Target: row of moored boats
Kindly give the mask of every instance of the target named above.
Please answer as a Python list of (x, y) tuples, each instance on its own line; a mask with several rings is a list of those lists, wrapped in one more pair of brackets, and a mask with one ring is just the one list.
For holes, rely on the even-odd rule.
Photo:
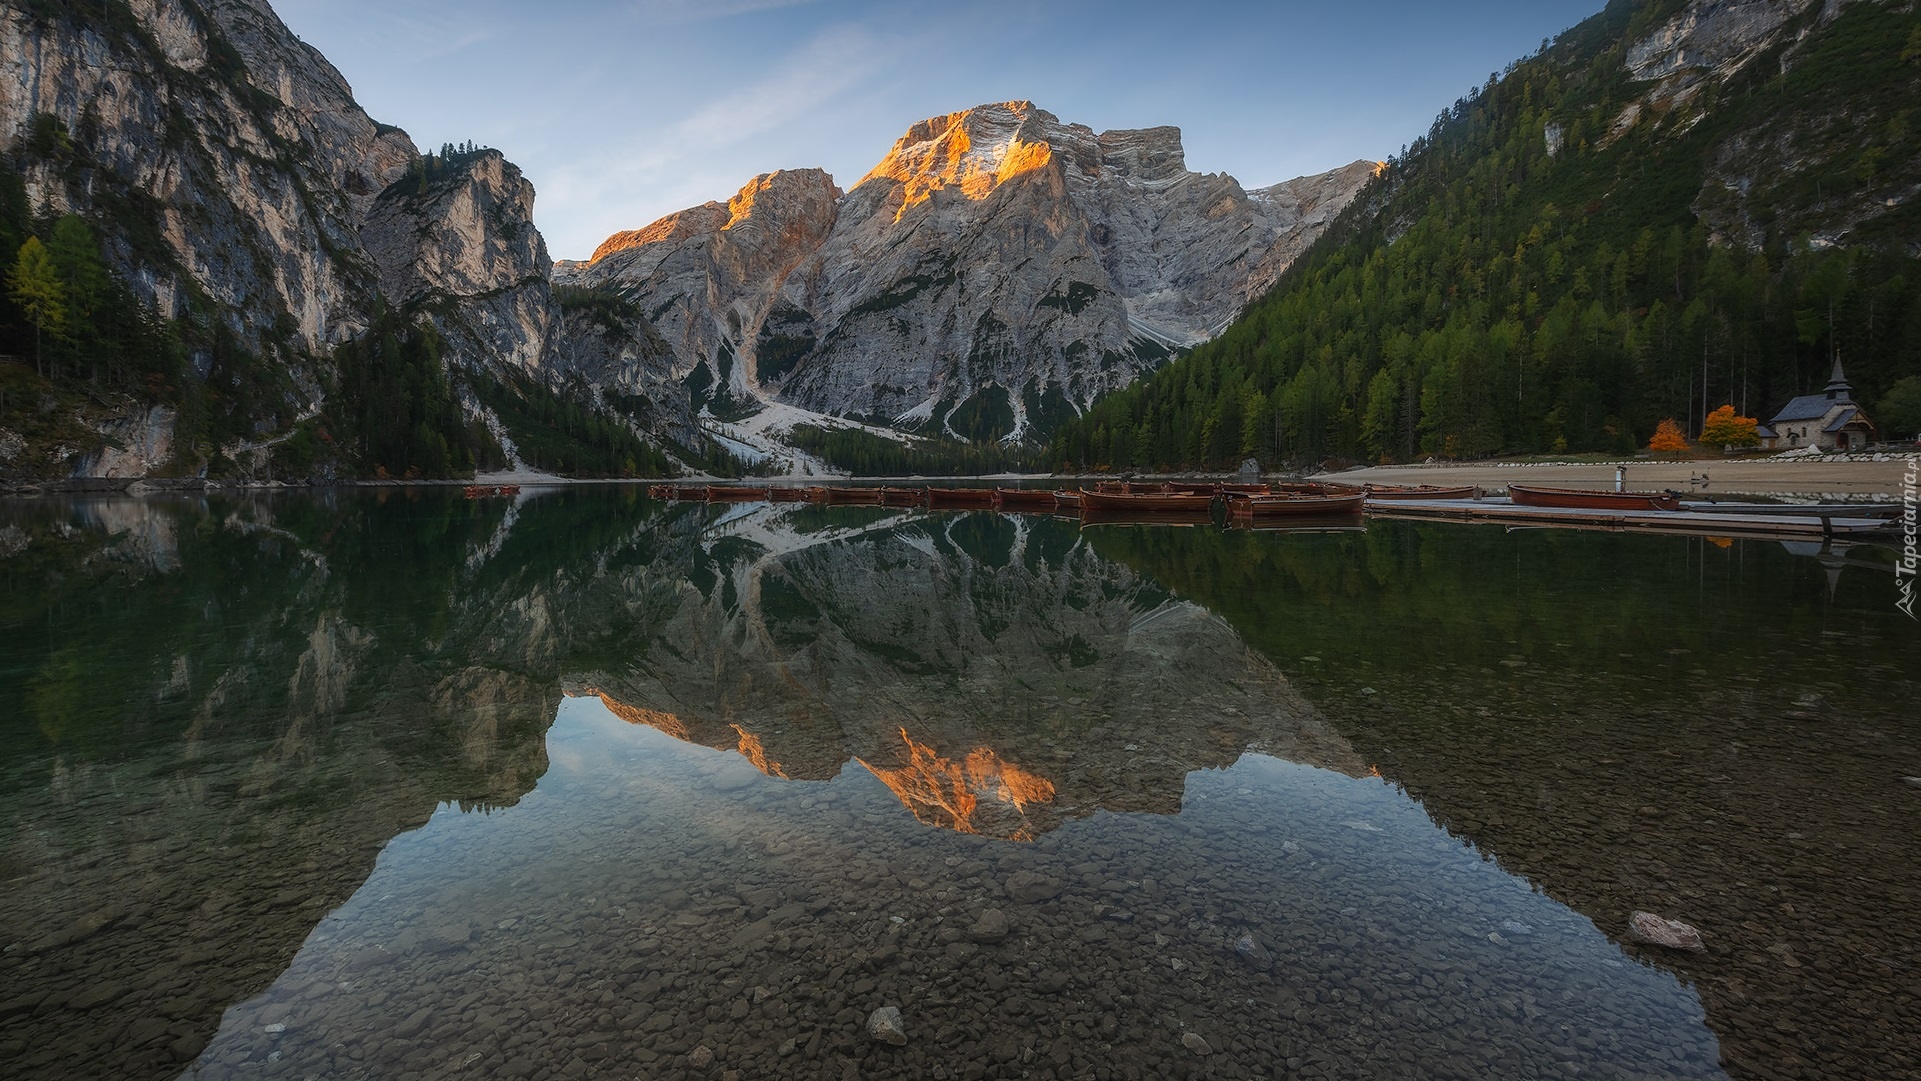
[(649, 494), (659, 499), (719, 503), (742, 502), (801, 502), (840, 505), (878, 505), (937, 509), (1022, 511), (1075, 514), (1086, 517), (1108, 514), (1147, 515), (1211, 515), (1217, 504), (1224, 503), (1229, 517), (1248, 519), (1359, 516), (1368, 500), (1465, 500), (1478, 497), (1481, 490), (1472, 486), (1358, 486), (1316, 483), (1203, 483), (1110, 481), (1078, 488), (834, 486), (653, 485)]

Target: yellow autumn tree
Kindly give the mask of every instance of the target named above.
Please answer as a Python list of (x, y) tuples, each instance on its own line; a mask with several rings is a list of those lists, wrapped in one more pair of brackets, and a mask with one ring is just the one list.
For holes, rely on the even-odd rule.
[(1657, 429), (1648, 446), (1649, 450), (1659, 452), (1686, 451), (1689, 445), (1674, 419), (1666, 418), (1659, 422)]
[(1705, 419), (1700, 440), (1703, 445), (1722, 448), (1758, 446), (1757, 418), (1737, 416), (1732, 404), (1723, 406), (1708, 414)]

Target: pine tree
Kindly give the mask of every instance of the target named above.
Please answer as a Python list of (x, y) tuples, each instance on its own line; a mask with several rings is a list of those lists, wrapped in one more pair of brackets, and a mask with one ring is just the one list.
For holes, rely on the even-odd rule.
[(36, 367), (42, 377), (46, 376), (43, 360), (43, 336), (48, 333), (59, 335), (64, 331), (67, 315), (65, 290), (52, 260), (39, 238), (30, 236), (21, 246), (17, 259), (7, 278), (10, 295), (35, 329)]

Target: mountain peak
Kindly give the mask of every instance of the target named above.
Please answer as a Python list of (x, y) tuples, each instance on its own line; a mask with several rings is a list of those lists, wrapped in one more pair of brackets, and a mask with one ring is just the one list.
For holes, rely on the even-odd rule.
[(969, 199), (982, 199), (1013, 177), (1047, 167), (1054, 157), (1049, 134), (1061, 126), (1057, 118), (1026, 100), (987, 104), (919, 121), (910, 127), (883, 158), (854, 187), (883, 178), (903, 185), (902, 204), (897, 215), (929, 199), (937, 191), (956, 187)]

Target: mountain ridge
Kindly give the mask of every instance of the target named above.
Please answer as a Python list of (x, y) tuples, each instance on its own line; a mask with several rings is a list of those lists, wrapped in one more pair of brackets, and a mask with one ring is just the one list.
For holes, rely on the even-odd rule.
[[(754, 411), (762, 398), (877, 425), (958, 439), (1015, 439), (1050, 428), (1086, 403), (1206, 337), (1267, 286), (1373, 172), (1369, 162), (1248, 192), (1229, 176), (1188, 172), (1177, 127), (1094, 132), (1019, 100), (942, 114), (912, 124), (875, 165), (845, 192), (818, 169), (777, 171), (754, 178), (726, 204), (713, 201), (610, 236), (588, 261), (557, 263), (557, 281), (621, 291), (667, 322), (679, 365), (715, 416)], [(730, 272), (728, 258), (746, 258), (770, 270), (747, 282)], [(769, 212), (778, 224), (745, 241), (731, 235)]]

